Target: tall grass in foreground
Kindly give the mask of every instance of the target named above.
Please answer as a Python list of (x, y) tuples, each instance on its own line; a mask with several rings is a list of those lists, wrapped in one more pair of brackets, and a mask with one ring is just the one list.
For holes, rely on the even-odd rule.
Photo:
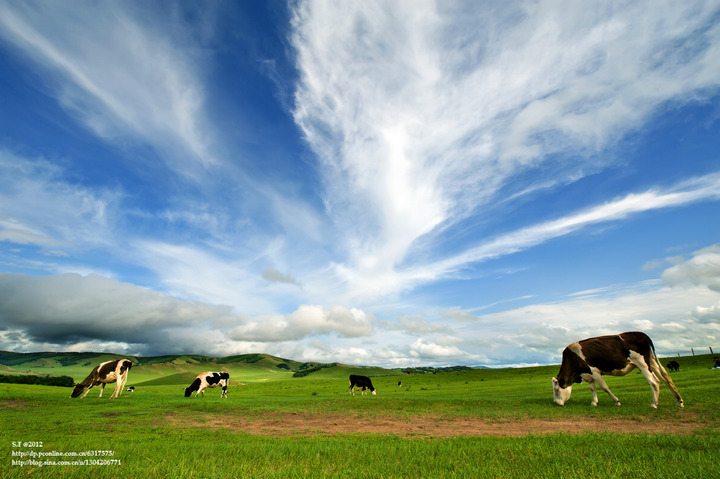
[(696, 436), (691, 437), (622, 435), (607, 434), (531, 436), (522, 438), (482, 437), (443, 439), (410, 439), (387, 436), (353, 436), (272, 438), (219, 431), (208, 432), (175, 430), (166, 433), (146, 429), (111, 441), (122, 460), (122, 466), (81, 466), (5, 469), (14, 477), (80, 477), (142, 477), (165, 478), (198, 477), (270, 477), (281, 478), (304, 477), (491, 477), (514, 478), (541, 477), (656, 477), (718, 477), (720, 470), (714, 457), (719, 441), (715, 438)]

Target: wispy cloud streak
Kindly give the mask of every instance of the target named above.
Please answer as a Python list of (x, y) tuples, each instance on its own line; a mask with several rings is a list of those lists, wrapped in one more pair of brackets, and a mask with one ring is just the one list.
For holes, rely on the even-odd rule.
[(203, 89), (195, 65), (196, 59), (173, 44), (167, 31), (148, 29), (132, 15), (131, 10), (110, 4), (84, 3), (80, 9), (77, 4), (37, 2), (9, 3), (0, 4), (0, 36), (34, 60), (41, 69), (43, 78), (68, 112), (101, 137), (114, 140), (130, 139), (153, 145), (173, 169), (190, 175), (196, 163), (206, 166), (215, 162), (209, 143), (207, 126), (203, 124)]
[[(302, 2), (295, 11), (293, 40), (300, 74), (294, 110), (295, 119), (322, 163), (328, 210), (343, 236), (347, 259), (337, 268), (355, 283), (390, 287), (411, 254), (430, 256), (441, 247), (443, 233), (505, 198), (575, 181), (605, 168), (614, 161), (601, 153), (624, 135), (643, 124), (664, 102), (697, 100), (720, 84), (716, 65), (720, 63), (720, 26), (714, 21), (718, 8), (706, 2), (685, 3), (680, 7), (610, 2), (591, 8), (554, 2), (512, 3), (496, 9), (472, 3), (396, 2), (331, 3)], [(589, 224), (648, 208), (646, 202), (672, 203), (674, 196), (649, 193), (599, 207), (592, 207), (579, 216), (524, 229), (496, 246), (479, 237), (477, 247), (449, 262), (453, 265), (495, 255), (495, 251), (517, 249)], [(434, 277), (433, 265), (414, 271), (419, 275)]]

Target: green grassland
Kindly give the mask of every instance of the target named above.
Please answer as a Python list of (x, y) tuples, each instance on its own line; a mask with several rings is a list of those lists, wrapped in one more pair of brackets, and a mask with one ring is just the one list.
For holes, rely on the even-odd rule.
[[(70, 388), (0, 383), (0, 415), (4, 462), (1, 477), (160, 478), (197, 477), (459, 477), (523, 478), (528, 477), (720, 477), (717, 455), (720, 450), (720, 370), (711, 370), (712, 360), (708, 355), (678, 358), (682, 370), (671, 374), (687, 405), (678, 409), (668, 389), (662, 386), (659, 410), (650, 409), (650, 389), (640, 373), (606, 380), (623, 405), (619, 408), (602, 392), (598, 407), (589, 407), (591, 396), (587, 385), (577, 385), (565, 408), (553, 405), (550, 381), (558, 366), (505, 369), (480, 369), (409, 375), (397, 370), (330, 365), (298, 379), (292, 371), (313, 366), (264, 355), (217, 358), (189, 355), (131, 359), (136, 363), (127, 382), (137, 389), (111, 401), (112, 384), (98, 400), (96, 387), (83, 399), (69, 399)], [(524, 434), (519, 436), (402, 434), (389, 432), (312, 433), (288, 430), (282, 434), (249, 432), (241, 426), (262, 418), (281, 421), (296, 415), (329, 419), (345, 417), (377, 427), (389, 420), (411, 423), (473, 419), (510, 427), (540, 421), (564, 421), (569, 431)], [(102, 356), (74, 358), (53, 355), (24, 357), (0, 354), (1, 373), (29, 371), (83, 379)], [(11, 461), (33, 459), (11, 456), (13, 452), (74, 452), (113, 450), (113, 456), (91, 458), (120, 460), (120, 465), (12, 465)], [(219, 389), (208, 389), (204, 398), (184, 398), (183, 391), (198, 372), (227, 370), (232, 375), (228, 399), (220, 399)], [(663, 426), (669, 425), (690, 427), (652, 433), (614, 432), (604, 429), (573, 434), (572, 427), (589, 421)], [(355, 373), (371, 376), (378, 396), (348, 396), (348, 375)], [(13, 443), (42, 441), (42, 447), (13, 447)], [(78, 459), (50, 457), (53, 461)]]

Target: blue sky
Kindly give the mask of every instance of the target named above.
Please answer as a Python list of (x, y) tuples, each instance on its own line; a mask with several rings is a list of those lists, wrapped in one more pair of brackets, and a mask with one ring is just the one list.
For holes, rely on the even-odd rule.
[(647, 331), (662, 355), (720, 346), (720, 7), (718, 1), (656, 2), (476, 2), (33, 2), (1, 1), (0, 16), (0, 349), (18, 351), (85, 350), (147, 355), (189, 353), (219, 355), (265, 352), (293, 359), (396, 367), (458, 364), (500, 366), (556, 363), (565, 344), (586, 337), (632, 330)]

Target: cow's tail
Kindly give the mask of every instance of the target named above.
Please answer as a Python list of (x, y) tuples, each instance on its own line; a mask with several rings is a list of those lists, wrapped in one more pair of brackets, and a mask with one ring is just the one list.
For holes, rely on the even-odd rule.
[(684, 407), (684, 402), (679, 393), (672, 379), (663, 366), (656, 353), (652, 340), (650, 340), (650, 345), (651, 357), (650, 366), (653, 373), (666, 384), (673, 394), (679, 407)]

